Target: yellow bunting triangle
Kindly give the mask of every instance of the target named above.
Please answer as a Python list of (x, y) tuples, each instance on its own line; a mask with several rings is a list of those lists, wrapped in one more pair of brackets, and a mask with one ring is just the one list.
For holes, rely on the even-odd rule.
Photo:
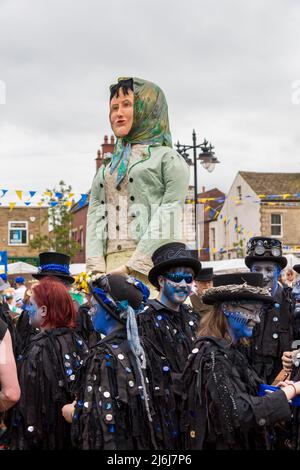
[(10, 202), (9, 205), (10, 210), (13, 210), (16, 205), (16, 203), (14, 202)]
[(15, 191), (19, 199), (22, 200), (22, 196), (23, 192), (22, 190), (17, 190)]

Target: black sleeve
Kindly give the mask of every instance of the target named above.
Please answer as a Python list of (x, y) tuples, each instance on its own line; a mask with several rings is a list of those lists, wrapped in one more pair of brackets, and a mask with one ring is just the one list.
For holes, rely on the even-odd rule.
[[(238, 377), (235, 377), (233, 372), (226, 366), (224, 358), (217, 353), (212, 359), (207, 377), (207, 389), (211, 397), (213, 403), (218, 403), (219, 415), (220, 421), (224, 424), (229, 424), (229, 429), (236, 427), (241, 427), (257, 425), (261, 426), (266, 425), (271, 425), (280, 420), (290, 420), (290, 409), (289, 404), (284, 392), (280, 391), (261, 397), (247, 393), (241, 383)], [(232, 417), (228, 423), (228, 416)]]
[(5, 322), (4, 321), (0, 319), (0, 341), (2, 341), (4, 337), (7, 330), (7, 326)]

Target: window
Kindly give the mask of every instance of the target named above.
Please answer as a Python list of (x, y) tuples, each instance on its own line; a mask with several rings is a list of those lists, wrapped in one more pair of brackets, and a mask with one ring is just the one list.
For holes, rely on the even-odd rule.
[(28, 240), (28, 222), (9, 221), (9, 225), (8, 229), (9, 233), (8, 240), (9, 238), (9, 245), (26, 245)]
[(83, 227), (80, 227), (79, 230), (79, 242), (81, 247), (84, 247), (84, 240), (83, 231)]
[(282, 236), (282, 214), (271, 214), (271, 236)]
[(237, 197), (240, 202), (242, 199), (242, 188), (241, 186), (237, 186)]
[(239, 232), (238, 217), (235, 217), (234, 220), (234, 224), (235, 236), (237, 243), (239, 239)]
[(77, 229), (73, 229), (71, 232), (72, 238), (74, 241), (77, 241)]
[(215, 228), (212, 228), (211, 231), (211, 244), (213, 248), (216, 248), (216, 233)]

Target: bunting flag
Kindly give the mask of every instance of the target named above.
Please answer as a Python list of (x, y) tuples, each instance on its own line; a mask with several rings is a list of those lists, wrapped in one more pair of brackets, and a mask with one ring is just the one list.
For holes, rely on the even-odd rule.
[[(34, 206), (55, 207), (60, 204), (70, 207), (77, 202), (79, 208), (84, 207), (88, 201), (89, 193), (80, 193), (72, 192), (64, 196), (63, 192), (46, 190), (47, 191), (27, 190), (22, 189), (16, 190), (11, 190), (3, 188), (0, 191), (0, 197), (2, 204), (11, 207), (19, 206), (22, 204), (27, 207)], [(273, 207), (277, 205), (284, 207), (299, 207), (300, 203), (300, 192), (296, 193), (291, 193), (285, 192), (281, 194), (273, 194), (245, 195), (241, 198), (224, 196), (200, 198), (196, 201), (192, 198), (186, 198), (186, 204), (205, 204), (205, 212), (214, 211), (214, 216), (218, 215), (221, 213), (208, 205), (212, 200), (219, 204), (229, 201), (238, 206), (242, 206), (243, 202), (251, 202), (265, 206)], [(9, 195), (17, 196), (17, 203), (13, 203), (15, 198), (10, 198)]]
[(19, 199), (19, 200), (23, 201), (22, 200), (23, 191), (21, 190), (17, 190), (15, 191)]
[(12, 211), (16, 205), (16, 203), (14, 202), (10, 202), (9, 205), (10, 211)]
[(81, 196), (82, 196), (80, 201), (79, 202), (79, 208), (81, 208), (86, 204), (88, 197), (88, 195), (86, 194), (81, 194)]

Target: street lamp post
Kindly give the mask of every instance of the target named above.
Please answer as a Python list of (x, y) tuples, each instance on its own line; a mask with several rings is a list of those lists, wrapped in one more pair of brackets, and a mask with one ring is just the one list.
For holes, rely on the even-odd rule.
[[(199, 249), (199, 241), (197, 207), (197, 197), (198, 193), (197, 184), (197, 160), (200, 160), (202, 165), (207, 171), (212, 172), (214, 169), (216, 163), (220, 163), (216, 157), (213, 151), (214, 147), (205, 139), (201, 144), (197, 144), (197, 138), (195, 130), (193, 130), (192, 137), (193, 145), (180, 144), (179, 140), (175, 146), (178, 152), (185, 160), (189, 165), (194, 166), (194, 190), (195, 212), (195, 236), (196, 246), (197, 252)], [(193, 150), (193, 161), (190, 159), (188, 151)], [(201, 152), (197, 158), (197, 150), (201, 148)]]

